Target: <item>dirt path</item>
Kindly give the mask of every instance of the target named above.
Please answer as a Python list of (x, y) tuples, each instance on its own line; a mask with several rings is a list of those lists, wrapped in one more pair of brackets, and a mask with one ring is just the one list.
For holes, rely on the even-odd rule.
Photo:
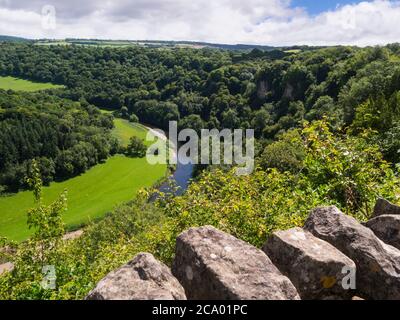
[(162, 130), (154, 129), (156, 128), (151, 128), (147, 126), (143, 125), (147, 130), (151, 132), (154, 136), (159, 138), (164, 141), (167, 141), (168, 139), (168, 138)]
[[(156, 137), (157, 137), (163, 141), (168, 141), (168, 138), (164, 132), (164, 131), (157, 129), (149, 127), (145, 125), (143, 125), (144, 127)], [(172, 153), (174, 157), (176, 156), (177, 152), (176, 153), (176, 148), (170, 147), (170, 150), (174, 153)], [(172, 146), (172, 143), (171, 144)]]

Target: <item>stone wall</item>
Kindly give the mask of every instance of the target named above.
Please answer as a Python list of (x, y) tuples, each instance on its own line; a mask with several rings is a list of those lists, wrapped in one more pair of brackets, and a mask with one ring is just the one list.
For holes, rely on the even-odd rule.
[(87, 299), (115, 299), (150, 300), (154, 299), (239, 300), (356, 299), (400, 299), (400, 208), (380, 198), (377, 203), (372, 220), (363, 224), (339, 211), (336, 207), (326, 207), (313, 210), (303, 228), (295, 228), (274, 233), (266, 242), (261, 250), (228, 234), (209, 226), (189, 229), (177, 238), (175, 259), (170, 269), (151, 255), (146, 253), (140, 254), (126, 265), (106, 276), (87, 297)]

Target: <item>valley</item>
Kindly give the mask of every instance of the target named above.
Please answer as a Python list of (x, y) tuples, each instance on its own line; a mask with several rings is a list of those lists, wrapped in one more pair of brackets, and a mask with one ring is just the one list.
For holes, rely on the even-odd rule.
[[(74, 230), (87, 223), (101, 218), (119, 204), (134, 198), (140, 189), (150, 187), (163, 179), (167, 172), (167, 165), (148, 165), (146, 158), (132, 158), (121, 155), (115, 155), (103, 163), (97, 165), (81, 175), (62, 182), (54, 182), (48, 187), (44, 187), (43, 194), (46, 203), (52, 203), (64, 190), (68, 190), (68, 210), (63, 214), (63, 218), (68, 230)], [(0, 197), (0, 236), (7, 237), (12, 240), (19, 241), (27, 239), (32, 232), (27, 228), (27, 211), (34, 206), (34, 200), (31, 191), (23, 191), (11, 196)], [(123, 145), (128, 143), (130, 137), (135, 136), (145, 140), (147, 129), (139, 124), (132, 124), (123, 119), (114, 119), (115, 127), (112, 134), (120, 140)]]
[[(347, 46), (323, 47), (295, 47), (278, 50), (228, 50), (217, 48), (200, 48), (92, 45), (40, 45), (10, 42), (0, 44), (0, 73), (4, 83), (0, 91), (0, 249), (0, 262), (11, 262), (15, 269), (0, 276), (0, 299), (84, 299), (107, 274), (125, 265), (141, 252), (149, 253), (169, 268), (174, 264), (180, 234), (197, 227), (210, 226), (260, 249), (275, 232), (304, 226), (312, 210), (319, 207), (334, 206), (357, 223), (370, 221), (379, 197), (397, 205), (400, 198), (400, 64), (400, 44), (364, 48)], [(179, 133), (190, 132), (194, 135), (205, 129), (218, 131), (239, 129), (255, 130), (254, 172), (239, 177), (234, 163), (209, 164), (205, 161), (197, 166), (177, 164), (172, 178), (181, 189), (178, 193), (164, 182), (171, 169), (164, 165), (150, 166), (143, 157), (151, 143), (142, 140), (157, 127), (166, 130), (172, 122), (176, 122)], [(57, 277), (57, 289), (49, 290), (40, 286), (43, 266), (54, 266)], [(166, 195), (137, 192), (153, 186)], [(28, 88), (33, 83), (22, 79), (41, 79), (41, 86)], [(64, 89), (52, 90), (50, 83), (62, 83)], [(210, 235), (203, 242), (216, 243)], [(251, 262), (239, 250), (240, 259)], [(60, 196), (66, 188), (68, 192), (66, 199)], [(208, 284), (206, 277), (199, 280)]]

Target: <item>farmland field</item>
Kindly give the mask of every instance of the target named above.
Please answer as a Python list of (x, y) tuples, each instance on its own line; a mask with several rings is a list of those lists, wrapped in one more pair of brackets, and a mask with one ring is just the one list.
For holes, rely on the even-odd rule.
[(40, 83), (8, 76), (4, 77), (0, 76), (0, 89), (8, 90), (21, 91), (28, 91), (30, 92), (43, 90), (50, 89), (63, 88), (63, 86), (50, 83)]

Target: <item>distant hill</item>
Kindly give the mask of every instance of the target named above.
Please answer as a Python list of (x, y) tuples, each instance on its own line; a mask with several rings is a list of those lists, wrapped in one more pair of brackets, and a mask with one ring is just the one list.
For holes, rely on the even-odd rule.
[(32, 41), (24, 38), (19, 37), (9, 36), (0, 35), (0, 42), (30, 42)]
[[(181, 47), (204, 48), (213, 48), (229, 50), (235, 50), (250, 51), (254, 49), (257, 49), (265, 51), (270, 51), (276, 49), (275, 47), (264, 45), (230, 44), (222, 44), (205, 42), (187, 41), (180, 41), (148, 40), (110, 40), (88, 39), (76, 39), (68, 38), (64, 41), (69, 44), (85, 45), (116, 46), (140, 45), (148, 47)], [(52, 41), (43, 39), (39, 41), (43, 44), (46, 43), (51, 45)], [(56, 43), (60, 43), (59, 39)]]
[(41, 39), (33, 40), (20, 37), (8, 36), (0, 35), (0, 42), (32, 42), (38, 45), (75, 45), (117, 47), (123, 47), (135, 45), (157, 48), (164, 47), (169, 47), (173, 48), (180, 47), (194, 48), (198, 49), (205, 48), (211, 48), (236, 51), (250, 52), (253, 50), (260, 50), (266, 52), (271, 52), (284, 51), (287, 53), (293, 53), (303, 51), (317, 50), (325, 47), (323, 46), (314, 47), (312, 46), (294, 46), (278, 47), (266, 45), (240, 44), (227, 44), (193, 41), (154, 40), (128, 40), (94, 39), (69, 38), (63, 39)]
[(180, 41), (176, 41), (175, 44), (180, 45), (194, 45), (207, 47), (223, 49), (230, 50), (244, 50), (249, 51), (254, 49), (258, 49), (266, 51), (268, 51), (276, 49), (276, 48), (272, 46), (263, 45), (259, 45), (237, 44), (222, 44), (214, 43), (200, 42)]

